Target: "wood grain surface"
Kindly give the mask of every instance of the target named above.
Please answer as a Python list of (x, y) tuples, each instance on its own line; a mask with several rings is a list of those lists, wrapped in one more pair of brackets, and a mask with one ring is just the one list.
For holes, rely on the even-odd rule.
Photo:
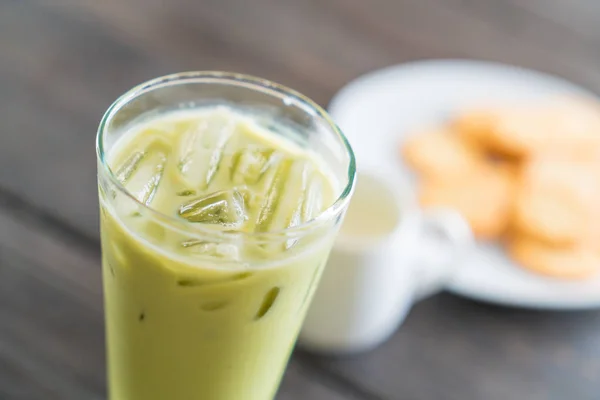
[[(474, 58), (507, 62), (558, 74), (600, 93), (600, 2), (594, 0), (207, 0), (0, 0), (0, 299), (0, 399), (105, 399), (103, 324), (99, 260), (94, 138), (101, 114), (117, 96), (137, 83), (165, 73), (203, 69), (233, 70), (261, 76), (292, 86), (324, 105), (339, 88), (358, 75), (387, 65), (423, 58)], [(403, 326), (387, 343), (370, 353), (340, 358), (320, 357), (296, 351), (278, 398), (284, 400), (413, 400), (600, 399), (600, 313), (538, 313), (482, 305), (447, 295), (438, 295), (416, 306)]]

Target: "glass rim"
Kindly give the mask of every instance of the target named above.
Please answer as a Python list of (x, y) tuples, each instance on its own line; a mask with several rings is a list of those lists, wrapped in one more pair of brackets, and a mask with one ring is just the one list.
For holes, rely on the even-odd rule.
[[(307, 233), (336, 217), (347, 205), (355, 185), (356, 175), (356, 161), (354, 153), (347, 139), (341, 130), (324, 109), (306, 96), (292, 89), (266, 79), (244, 74), (220, 71), (190, 71), (171, 74), (152, 79), (133, 87), (115, 100), (103, 115), (98, 128), (96, 138), (96, 155), (103, 172), (117, 189), (152, 216), (177, 229), (183, 225), (191, 228), (194, 232), (216, 236), (249, 237), (259, 237), (263, 239), (276, 236)], [(274, 231), (260, 232), (220, 231), (208, 228), (199, 224), (191, 223), (166, 214), (151, 207), (138, 200), (117, 178), (108, 164), (102, 140), (107, 130), (108, 125), (123, 106), (132, 100), (152, 90), (173, 85), (193, 83), (208, 83), (228, 84), (262, 92), (274, 97), (283, 95), (294, 97), (314, 112), (338, 138), (349, 157), (347, 173), (347, 181), (336, 200), (316, 217), (295, 226)]]

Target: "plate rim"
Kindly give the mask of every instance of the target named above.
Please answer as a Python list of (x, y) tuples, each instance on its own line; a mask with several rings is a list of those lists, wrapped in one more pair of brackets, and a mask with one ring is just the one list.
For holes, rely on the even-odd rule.
[(599, 99), (599, 95), (581, 85), (559, 75), (533, 69), (520, 65), (498, 62), (498, 61), (464, 58), (424, 58), (387, 66), (364, 73), (355, 77), (342, 86), (332, 97), (326, 107), (328, 113), (332, 114), (336, 112), (334, 109), (340, 107), (341, 99), (347, 96), (347, 92), (353, 90), (362, 83), (381, 76), (385, 74), (397, 73), (401, 70), (417, 69), (422, 67), (443, 66), (456, 66), (495, 69), (502, 70), (509, 70), (537, 76), (541, 78), (554, 81), (564, 86), (570, 87), (581, 93)]

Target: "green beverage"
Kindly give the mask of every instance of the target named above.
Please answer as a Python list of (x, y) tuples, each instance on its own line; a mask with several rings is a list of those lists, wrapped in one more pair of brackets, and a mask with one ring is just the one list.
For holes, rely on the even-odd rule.
[(308, 306), (323, 269), (353, 185), (354, 169), (351, 149), (323, 111), (302, 96), (264, 81), (223, 73), (195, 73), (162, 78), (138, 88), (121, 98), (109, 111), (101, 125), (98, 142), (103, 274), (107, 331), (109, 390), (111, 400), (269, 400), (273, 399)]

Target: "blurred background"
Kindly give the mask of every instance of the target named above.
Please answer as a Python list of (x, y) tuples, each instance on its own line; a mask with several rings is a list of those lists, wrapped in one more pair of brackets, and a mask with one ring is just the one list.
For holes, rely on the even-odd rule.
[[(0, 399), (105, 399), (104, 354), (94, 138), (99, 119), (111, 102), (130, 87), (156, 76), (187, 70), (229, 70), (261, 76), (295, 88), (324, 106), (344, 84), (363, 73), (390, 65), (425, 58), (472, 58), (505, 62), (557, 74), (596, 92), (600, 91), (600, 2), (593, 0), (253, 0), (101, 0), (0, 0), (0, 307)], [(487, 306), (442, 293), (416, 306), (399, 332), (380, 348), (362, 355), (340, 358), (315, 356), (298, 351), (293, 357), (278, 399), (348, 400), (437, 399), (598, 399), (600, 391), (600, 315), (596, 312), (544, 313)]]

